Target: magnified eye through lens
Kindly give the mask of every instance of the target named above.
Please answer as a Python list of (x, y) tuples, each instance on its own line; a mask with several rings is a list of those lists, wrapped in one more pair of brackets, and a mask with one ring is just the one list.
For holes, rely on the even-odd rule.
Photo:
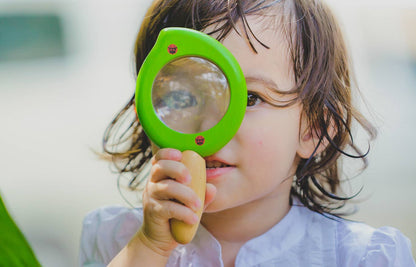
[(195, 96), (190, 93), (191, 92), (185, 91), (181, 91), (177, 90), (179, 91), (172, 91), (163, 96), (161, 100), (163, 102), (158, 104), (157, 106), (166, 106), (170, 109), (173, 109), (178, 110), (194, 106), (197, 104)]
[(174, 60), (165, 65), (158, 73), (153, 84), (152, 91), (152, 103), (158, 118), (170, 128), (178, 132), (189, 134), (197, 133), (205, 131), (216, 125), (224, 116), (228, 108), (230, 100), (230, 94), (229, 85), (227, 79), (221, 70), (213, 63), (203, 58), (197, 57), (183, 57)]

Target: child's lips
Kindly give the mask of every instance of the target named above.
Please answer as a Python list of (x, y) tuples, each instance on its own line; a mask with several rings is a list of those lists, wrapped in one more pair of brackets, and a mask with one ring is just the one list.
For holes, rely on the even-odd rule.
[(206, 172), (207, 180), (211, 180), (218, 177), (223, 175), (232, 170), (236, 167), (222, 159), (215, 157), (209, 157), (207, 158), (206, 159)]
[(232, 166), (228, 164), (220, 161), (207, 161), (206, 164), (206, 168), (210, 169), (211, 168), (218, 168), (228, 167)]
[(207, 181), (211, 181), (212, 180), (220, 177), (226, 174), (230, 171), (234, 169), (236, 167), (230, 166), (229, 167), (213, 168), (207, 168), (206, 171), (206, 177)]
[(234, 165), (232, 164), (226, 160), (216, 156), (209, 156), (204, 158), (206, 162), (206, 165), (212, 167), (218, 167), (228, 165), (226, 166), (230, 166)]

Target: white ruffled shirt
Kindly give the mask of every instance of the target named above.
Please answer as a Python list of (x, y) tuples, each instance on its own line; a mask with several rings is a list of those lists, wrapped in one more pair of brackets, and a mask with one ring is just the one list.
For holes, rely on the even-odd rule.
[[(375, 229), (365, 224), (337, 218), (329, 218), (297, 204), (292, 206), (288, 214), (277, 224), (265, 233), (249, 241), (241, 247), (234, 265), (238, 267), (249, 266), (285, 266), (289, 267), (302, 266), (326, 266), (330, 267), (339, 266), (360, 266), (377, 267), (392, 266), (415, 267), (415, 262), (412, 256), (410, 241), (397, 229), (390, 227), (383, 227)], [(88, 214), (84, 220), (81, 240), (80, 255), (80, 266), (89, 267), (99, 267), (106, 266), (111, 260), (128, 242), (140, 227), (143, 219), (142, 210), (115, 206), (100, 208)], [(178, 246), (170, 256), (167, 266), (187, 266), (210, 267), (223, 266), (221, 255), (221, 247), (219, 243), (204, 227), (200, 226), (194, 239), (190, 244)]]

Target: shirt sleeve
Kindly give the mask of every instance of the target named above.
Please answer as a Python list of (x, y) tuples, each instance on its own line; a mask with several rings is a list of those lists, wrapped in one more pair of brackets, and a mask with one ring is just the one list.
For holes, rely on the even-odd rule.
[(106, 266), (130, 240), (138, 230), (142, 223), (142, 212), (138, 209), (132, 209), (124, 207), (104, 207), (91, 212), (84, 218), (80, 243), (79, 261), (79, 265), (85, 267), (99, 267)]
[(382, 227), (375, 230), (372, 235), (367, 247), (366, 252), (360, 262), (360, 266), (366, 267), (375, 266), (390, 266), (394, 267), (398, 266), (413, 267), (416, 265), (412, 255), (411, 245), (410, 240), (406, 237), (397, 229), (390, 227)]

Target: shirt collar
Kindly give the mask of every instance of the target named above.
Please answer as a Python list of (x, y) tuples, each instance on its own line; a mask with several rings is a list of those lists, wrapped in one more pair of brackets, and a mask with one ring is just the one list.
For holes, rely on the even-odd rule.
[(299, 220), (302, 206), (295, 202), (291, 207), (288, 213), (283, 219), (265, 233), (248, 241), (240, 250), (237, 256), (236, 263), (237, 266), (246, 265), (255, 265), (273, 258), (278, 258), (280, 254), (284, 253), (300, 242), (305, 233), (306, 225), (305, 220)]
[[(305, 234), (306, 224), (306, 220), (299, 220), (301, 211), (304, 206), (295, 200), (289, 211), (283, 219), (265, 233), (252, 239), (242, 246), (237, 256), (236, 262), (236, 266), (249, 265), (255, 265), (273, 258), (277, 258), (279, 254), (284, 253), (300, 241)], [(194, 238), (191, 243), (179, 249), (190, 256), (195, 260), (200, 259), (205, 259), (205, 262), (201, 262), (203, 267), (208, 262), (214, 266), (223, 266), (220, 243), (209, 233), (207, 229), (200, 225)]]

